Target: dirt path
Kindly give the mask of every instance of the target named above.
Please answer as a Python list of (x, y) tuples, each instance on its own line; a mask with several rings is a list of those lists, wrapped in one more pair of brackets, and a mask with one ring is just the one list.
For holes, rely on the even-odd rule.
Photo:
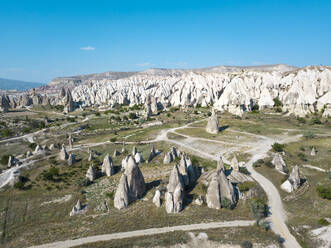
[(221, 228), (228, 227), (251, 226), (255, 224), (255, 221), (248, 221), (238, 220), (236, 221), (216, 222), (195, 224), (187, 225), (182, 225), (169, 227), (155, 228), (140, 230), (133, 231), (129, 232), (124, 232), (108, 234), (92, 236), (71, 240), (62, 241), (46, 244), (38, 246), (33, 246), (29, 248), (67, 248), (80, 245), (102, 241), (107, 241), (115, 239), (131, 238), (135, 237), (151, 235), (161, 234), (169, 232), (178, 231), (188, 231), (208, 229)]

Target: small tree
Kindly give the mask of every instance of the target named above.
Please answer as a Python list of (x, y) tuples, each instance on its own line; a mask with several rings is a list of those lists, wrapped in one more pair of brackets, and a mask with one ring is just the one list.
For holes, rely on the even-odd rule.
[(275, 142), (272, 146), (272, 149), (276, 152), (282, 152), (285, 146), (286, 145), (282, 144), (276, 142), (276, 144)]

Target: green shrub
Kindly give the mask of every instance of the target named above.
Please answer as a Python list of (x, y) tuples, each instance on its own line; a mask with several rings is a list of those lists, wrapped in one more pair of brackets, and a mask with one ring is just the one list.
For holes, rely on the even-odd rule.
[(330, 181), (331, 179), (331, 169), (328, 174), (329, 176)]
[(130, 114), (129, 112), (129, 118), (132, 119), (137, 119), (137, 115), (135, 113), (131, 112)]
[(197, 108), (201, 108), (201, 104), (197, 104), (196, 107)]
[(276, 113), (281, 113), (282, 112), (282, 108), (280, 107), (276, 107), (275, 110)]
[(238, 188), (241, 192), (245, 192), (249, 190), (250, 189), (248, 184), (244, 183), (240, 183), (239, 185), (238, 183)]
[(233, 205), (230, 200), (224, 197), (221, 199), (221, 205), (223, 208), (232, 209), (233, 209), (234, 206)]
[(282, 107), (283, 105), (283, 104), (279, 99), (278, 97), (273, 99), (274, 103), (274, 107)]
[(37, 146), (37, 144), (35, 143), (31, 143), (27, 146), (31, 149), (34, 150)]
[(209, 117), (213, 114), (209, 111), (207, 114)]
[(264, 201), (258, 198), (254, 198), (249, 201), (249, 205), (252, 213), (254, 217), (257, 221), (258, 222), (263, 218), (267, 216), (267, 206), (264, 202)]
[(51, 166), (49, 170), (48, 171), (44, 171), (43, 175), (43, 179), (46, 180), (50, 181), (54, 181), (56, 179), (53, 177), (58, 176), (59, 176), (59, 169), (55, 167)]
[(272, 149), (276, 152), (282, 152), (285, 146), (284, 144), (280, 144), (276, 142), (276, 144), (275, 142), (272, 146)]
[(259, 110), (259, 106), (256, 102), (252, 107), (252, 111), (258, 112)]
[(197, 115), (198, 113), (198, 111), (196, 110), (194, 110), (194, 114)]
[(19, 181), (14, 184), (14, 188), (21, 190), (25, 189), (24, 188), (24, 185), (25, 183), (21, 181)]
[(316, 189), (318, 193), (318, 194), (321, 198), (331, 200), (331, 188), (330, 186), (320, 185), (319, 186), (318, 185)]
[(315, 117), (311, 120), (311, 124), (315, 125), (316, 124), (318, 125), (323, 123), (321, 121), (319, 118)]
[(1, 136), (5, 137), (9, 137), (13, 135), (13, 132), (8, 128), (6, 128), (1, 131)]
[(249, 175), (250, 174), (246, 167), (239, 167), (239, 172), (244, 174)]
[(306, 157), (304, 153), (301, 152), (296, 155), (303, 161), (307, 161)]
[(11, 155), (3, 155), (1, 158), (0, 163), (4, 165), (7, 165), (8, 164), (9, 156)]
[(304, 130), (303, 137), (307, 139), (311, 139), (315, 137), (315, 134), (310, 130), (306, 130), (305, 132)]
[(318, 224), (322, 226), (328, 226), (329, 224), (329, 223), (326, 219), (322, 218), (318, 220)]
[(112, 143), (116, 142), (117, 138), (116, 137), (112, 137), (111, 139), (110, 137), (110, 142), (114, 142)]
[(302, 124), (305, 124), (306, 123), (306, 119), (301, 117), (297, 117), (298, 122)]

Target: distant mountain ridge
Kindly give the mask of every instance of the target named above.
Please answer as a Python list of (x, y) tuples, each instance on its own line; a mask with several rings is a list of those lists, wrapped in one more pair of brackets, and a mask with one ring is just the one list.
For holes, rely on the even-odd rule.
[(23, 91), (28, 90), (33, 88), (37, 88), (42, 86), (46, 84), (34, 82), (29, 82), (17, 80), (10, 79), (0, 78), (0, 90), (12, 90)]

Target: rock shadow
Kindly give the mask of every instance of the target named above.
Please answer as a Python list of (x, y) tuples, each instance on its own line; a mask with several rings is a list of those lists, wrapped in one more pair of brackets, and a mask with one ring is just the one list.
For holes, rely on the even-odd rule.
[(229, 125), (227, 125), (219, 127), (219, 132), (225, 131), (225, 130), (229, 128)]

